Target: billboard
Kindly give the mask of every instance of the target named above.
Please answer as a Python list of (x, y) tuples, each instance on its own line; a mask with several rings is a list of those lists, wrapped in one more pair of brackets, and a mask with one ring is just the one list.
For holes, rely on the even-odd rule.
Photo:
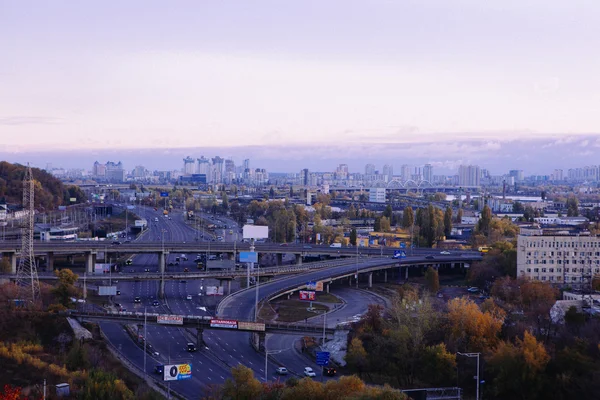
[(309, 290), (313, 291), (316, 290), (317, 284), (317, 283), (313, 281), (311, 282), (307, 282), (306, 289)]
[(238, 329), (238, 324), (237, 320), (214, 319), (213, 319), (211, 319), (210, 324), (211, 327), (214, 328), (237, 329)]
[(240, 330), (257, 331), (264, 332), (265, 330), (265, 324), (263, 323), (250, 322), (238, 321), (238, 329)]
[(220, 296), (224, 295), (224, 287), (222, 286), (216, 287), (218, 286), (206, 286), (206, 295), (209, 296)]
[(258, 261), (258, 253), (256, 252), (240, 252), (239, 255), (239, 261), (242, 262), (253, 263), (257, 263)]
[(158, 315), (157, 318), (157, 324), (176, 325), (183, 325), (183, 316), (173, 315)]
[(98, 286), (98, 295), (101, 296), (114, 296), (116, 295), (117, 287), (115, 286)]
[(72, 197), (68, 200), (73, 203), (77, 201), (77, 199)]
[(94, 267), (94, 274), (106, 274), (110, 272), (110, 264), (106, 263), (96, 263)]
[(135, 224), (135, 227), (143, 227), (147, 226), (147, 220), (145, 219), (139, 219), (141, 220), (136, 220), (134, 224)]
[(315, 292), (313, 291), (300, 291), (299, 294), (299, 298), (300, 300), (311, 301), (315, 301), (316, 297)]
[(268, 226), (244, 225), (243, 228), (243, 239), (264, 239), (268, 238)]
[(163, 377), (164, 381), (175, 381), (182, 380), (191, 379), (192, 375), (192, 363), (183, 364), (167, 365), (164, 366)]
[(167, 197), (169, 196), (168, 192), (160, 192), (160, 197)]

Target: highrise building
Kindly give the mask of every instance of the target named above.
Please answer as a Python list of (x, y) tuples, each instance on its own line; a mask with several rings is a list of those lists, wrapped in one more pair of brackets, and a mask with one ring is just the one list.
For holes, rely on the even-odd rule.
[(221, 157), (217, 156), (212, 158), (211, 178), (211, 183), (222, 183), (223, 179), (223, 169), (224, 159)]
[(479, 166), (475, 165), (460, 165), (458, 173), (459, 181), (459, 185), (464, 186), (480, 186), (480, 170)]
[(404, 182), (408, 181), (411, 177), (411, 169), (409, 165), (404, 164), (404, 165), (401, 166), (401, 178), (403, 182)]
[(563, 171), (562, 169), (555, 169), (552, 175), (552, 180), (555, 181), (562, 181), (564, 180)]
[(429, 183), (433, 183), (433, 168), (431, 164), (425, 164), (423, 168), (423, 179), (424, 181), (428, 181)]
[(186, 175), (190, 175), (195, 173), (196, 169), (196, 164), (195, 159), (192, 159), (194, 158), (187, 156), (189, 157), (184, 158), (183, 160), (184, 164), (183, 169), (183, 173)]
[(197, 164), (196, 173), (205, 175), (208, 177), (210, 174), (210, 160), (207, 158), (203, 156), (199, 157), (201, 158), (197, 158)]
[(393, 178), (393, 166), (388, 164), (385, 164), (383, 167), (383, 174), (385, 178), (384, 180), (387, 182), (390, 182)]
[(510, 170), (509, 172), (509, 176), (514, 177), (516, 182), (522, 182), (524, 179), (524, 174), (523, 170)]
[(104, 178), (106, 174), (106, 166), (96, 161), (93, 166), (92, 174), (95, 178), (96, 177)]
[(248, 159), (244, 159), (243, 162), (243, 170), (249, 170), (250, 168), (250, 160)]
[(309, 170), (307, 169), (302, 169), (300, 173), (300, 184), (304, 186), (308, 186), (310, 182), (309, 179), (310, 179)]
[(106, 163), (105, 170), (105, 177), (107, 181), (111, 182), (120, 183), (125, 181), (125, 171), (121, 162), (115, 163), (110, 161)]
[(365, 175), (371, 175), (375, 174), (375, 165), (373, 164), (366, 164), (365, 169)]

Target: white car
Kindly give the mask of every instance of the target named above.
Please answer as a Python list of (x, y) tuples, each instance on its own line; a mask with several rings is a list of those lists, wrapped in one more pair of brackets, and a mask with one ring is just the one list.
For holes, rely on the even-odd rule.
[(452, 254), (448, 251), (443, 251), (439, 253), (442, 255), (448, 255)]
[(186, 300), (192, 300), (192, 295), (187, 295)]
[(305, 367), (304, 370), (304, 375), (308, 377), (316, 377), (316, 373), (314, 371), (311, 367)]
[(288, 375), (288, 370), (284, 367), (280, 367), (276, 369), (276, 373), (279, 375)]

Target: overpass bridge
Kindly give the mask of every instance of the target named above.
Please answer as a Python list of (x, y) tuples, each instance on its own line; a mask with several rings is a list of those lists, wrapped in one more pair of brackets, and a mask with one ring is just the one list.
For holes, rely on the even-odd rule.
[[(107, 241), (44, 242), (38, 241), (34, 243), (34, 255), (39, 256), (45, 256), (47, 261), (47, 267), (53, 270), (53, 261), (56, 254), (70, 255), (83, 254), (86, 258), (86, 269), (88, 273), (93, 273), (96, 262), (96, 255), (100, 252), (119, 255), (120, 254), (157, 254), (159, 272), (165, 272), (166, 258), (169, 254), (216, 253), (224, 253), (229, 254), (231, 258), (235, 258), (235, 254), (241, 251), (250, 251), (250, 243), (226, 242), (210, 242), (196, 241), (187, 243), (181, 242), (136, 241), (128, 243), (117, 244)], [(261, 254), (267, 253), (276, 255), (280, 265), (284, 254), (294, 254), (296, 258), (296, 264), (302, 264), (302, 257), (311, 254), (339, 257), (355, 257), (359, 254), (368, 255), (391, 256), (396, 249), (387, 247), (370, 248), (366, 247), (332, 247), (324, 245), (255, 243), (255, 251)], [(11, 272), (16, 273), (17, 260), (21, 252), (21, 243), (16, 241), (0, 242), (0, 252), (3, 258), (8, 259), (11, 266)], [(414, 250), (415, 253), (438, 253), (433, 249)]]

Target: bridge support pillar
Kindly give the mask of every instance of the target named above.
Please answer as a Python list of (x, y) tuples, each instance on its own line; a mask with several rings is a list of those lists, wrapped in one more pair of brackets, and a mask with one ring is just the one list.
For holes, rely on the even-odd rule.
[(159, 272), (161, 273), (165, 272), (166, 262), (166, 257), (168, 253), (166, 252), (162, 252), (162, 251), (158, 253), (159, 268)]
[(164, 299), (165, 297), (165, 280), (163, 279), (162, 278), (159, 282), (159, 289), (158, 296), (160, 299)]
[(13, 275), (17, 273), (17, 259), (16, 252), (6, 252), (2, 254), (2, 258), (9, 261), (10, 267), (10, 271)]
[(253, 333), (252, 336), (252, 345), (255, 350), (260, 352), (265, 350), (265, 347), (266, 333), (262, 332), (258, 333)]
[(277, 266), (281, 266), (283, 263), (283, 255), (282, 253), (278, 253), (276, 256), (276, 260)]
[(405, 280), (408, 280), (409, 272), (409, 267), (410, 266), (406, 265), (405, 274)]
[(231, 293), (231, 280), (228, 280), (227, 291), (227, 295), (230, 295)]
[(296, 254), (295, 257), (295, 264), (298, 265), (302, 265), (302, 258), (301, 254)]
[(329, 293), (330, 293), (330, 284), (329, 282), (326, 286), (326, 292)]
[(54, 270), (54, 253), (52, 252), (48, 252), (46, 258), (46, 266), (47, 270), (52, 271)]
[(203, 328), (197, 328), (196, 331), (196, 345), (198, 349), (200, 346), (204, 346), (203, 333)]
[(349, 279), (348, 283), (349, 281), (349, 285), (351, 288), (352, 284), (352, 276), (349, 276), (348, 280)]
[(368, 287), (371, 288), (372, 288), (372, 282), (373, 274), (371, 271), (368, 275)]
[(96, 262), (96, 256), (97, 254), (93, 252), (86, 252), (86, 269), (87, 273), (93, 273)]
[(384, 283), (387, 283), (388, 281), (388, 274), (387, 270), (384, 270)]
[(71, 264), (72, 266), (74, 263), (74, 257), (72, 255), (68, 255), (67, 258), (67, 262)]

